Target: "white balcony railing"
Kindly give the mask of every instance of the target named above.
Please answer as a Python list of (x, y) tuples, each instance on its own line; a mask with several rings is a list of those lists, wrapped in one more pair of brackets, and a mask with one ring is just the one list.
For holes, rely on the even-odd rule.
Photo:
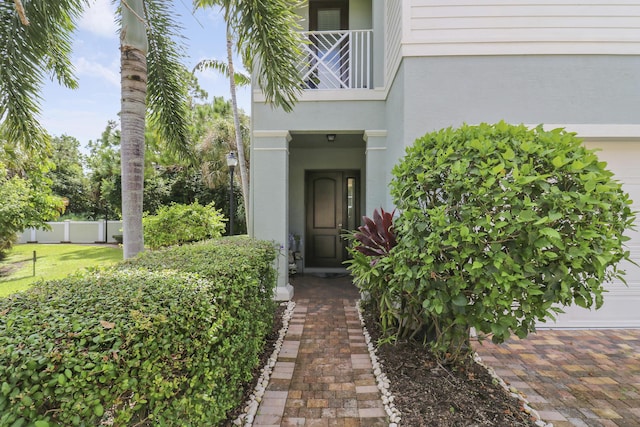
[(316, 31), (303, 33), (307, 41), (302, 47), (303, 56), (299, 62), (297, 67), (303, 81), (303, 89), (363, 89), (372, 88), (372, 30), (342, 30), (340, 31)]

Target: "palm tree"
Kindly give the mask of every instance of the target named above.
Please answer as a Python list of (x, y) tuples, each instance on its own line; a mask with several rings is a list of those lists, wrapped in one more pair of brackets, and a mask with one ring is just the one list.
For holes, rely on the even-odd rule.
[[(125, 258), (133, 256), (143, 249), (142, 230), (142, 197), (144, 154), (144, 135), (146, 107), (149, 107), (151, 121), (157, 123), (163, 137), (177, 152), (187, 155), (187, 119), (188, 115), (185, 77), (187, 73), (179, 63), (181, 56), (179, 47), (174, 41), (177, 27), (171, 17), (169, 0), (121, 0), (121, 5), (122, 123), (123, 217), (124, 223)], [(50, 74), (67, 87), (77, 87), (70, 60), (72, 34), (77, 20), (87, 5), (89, 0), (0, 0), (0, 140), (4, 147), (14, 147), (16, 155), (25, 150), (42, 153), (49, 149), (49, 137), (37, 120), (40, 109), (39, 95), (46, 75)]]
[[(233, 64), (233, 54), (232, 50), (233, 42), (229, 24), (227, 24), (226, 38), (227, 56), (227, 63), (213, 59), (206, 59), (201, 61), (194, 67), (194, 71), (202, 71), (208, 69), (213, 69), (221, 73), (229, 78), (233, 118), (234, 124), (235, 146), (228, 147), (233, 151), (237, 151), (241, 178), (241, 186), (243, 201), (245, 209), (245, 218), (247, 225), (249, 222), (249, 212), (248, 205), (249, 201), (248, 192), (248, 183), (249, 181), (247, 163), (245, 153), (245, 146), (241, 128), (240, 116), (237, 104), (236, 87), (249, 85), (251, 81), (249, 77), (239, 72), (235, 72)], [(215, 130), (215, 134), (219, 134), (219, 130)], [(207, 170), (208, 174), (211, 174), (212, 170)], [(211, 146), (210, 142), (207, 146)]]
[[(205, 7), (218, 6), (222, 7), (227, 25), (226, 37), (227, 57), (226, 67), (221, 63), (216, 63), (214, 67), (228, 76), (230, 88), (238, 156), (247, 224), (249, 224), (249, 178), (244, 154), (245, 150), (240, 125), (236, 95), (236, 86), (238, 79), (234, 69), (233, 56), (233, 41), (236, 36), (238, 50), (242, 55), (244, 64), (252, 72), (257, 71), (257, 82), (264, 93), (267, 101), (287, 111), (291, 111), (299, 93), (300, 78), (294, 66), (300, 54), (301, 36), (295, 29), (299, 28), (294, 10), (301, 3), (297, 0), (276, 0), (266, 1), (244, 0), (195, 0), (196, 7)], [(256, 58), (262, 63), (256, 71)]]
[(49, 149), (49, 137), (36, 118), (40, 112), (40, 93), (45, 77), (53, 76), (58, 82), (70, 88), (77, 88), (77, 82), (72, 72), (73, 68), (70, 61), (71, 45), (71, 36), (75, 28), (75, 22), (86, 4), (86, 0), (32, 0), (24, 2), (17, 0), (0, 0), (0, 141), (7, 142), (6, 147), (14, 147), (16, 156), (25, 150), (42, 153)]
[[(142, 225), (142, 203), (145, 117), (148, 108), (150, 121), (156, 125), (162, 136), (175, 151), (186, 157), (190, 156), (188, 140), (187, 74), (180, 64), (181, 50), (176, 41), (179, 29), (171, 17), (170, 0), (121, 0), (121, 79), (122, 85), (121, 138), (124, 256), (128, 259), (143, 250)], [(38, 122), (39, 95), (45, 74), (50, 73), (69, 88), (77, 86), (70, 61), (71, 37), (77, 19), (89, 0), (31, 0), (24, 3), (20, 0), (0, 0), (0, 140), (9, 142), (21, 149), (47, 150), (49, 137)], [(257, 1), (253, 0), (195, 0), (195, 5), (223, 5), (226, 20), (235, 31), (245, 64), (251, 71), (255, 57), (261, 58), (263, 66), (258, 74), (258, 83), (269, 101), (291, 111), (299, 89), (299, 79), (292, 65), (298, 55), (299, 35), (290, 31), (297, 23), (292, 8), (298, 3), (288, 0)]]
[(188, 134), (187, 83), (185, 69), (180, 63), (182, 50), (176, 42), (178, 28), (171, 17), (170, 0), (121, 0), (121, 89), (122, 93), (121, 126), (122, 203), (124, 258), (130, 258), (144, 250), (142, 226), (144, 178), (145, 122), (147, 107), (150, 114), (150, 120), (173, 150), (186, 157), (190, 156)]

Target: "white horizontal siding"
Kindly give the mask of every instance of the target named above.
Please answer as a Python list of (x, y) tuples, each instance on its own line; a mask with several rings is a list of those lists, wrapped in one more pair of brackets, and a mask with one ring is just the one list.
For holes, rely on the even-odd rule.
[(399, 1), (386, 1), (385, 20), (385, 31), (386, 35), (385, 40), (386, 44), (385, 48), (386, 52), (385, 75), (385, 85), (391, 84), (394, 75), (398, 68), (401, 58), (402, 21), (402, 3)]
[(403, 43), (403, 54), (407, 56), (479, 54), (640, 54), (640, 0), (616, 0), (609, 2), (588, 0), (404, 0), (404, 4), (409, 4), (408, 16), (403, 16), (403, 24), (406, 28)]

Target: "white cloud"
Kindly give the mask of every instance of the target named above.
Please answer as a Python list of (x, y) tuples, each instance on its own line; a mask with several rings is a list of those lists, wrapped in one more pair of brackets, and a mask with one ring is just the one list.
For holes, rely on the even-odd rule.
[(226, 28), (226, 24), (224, 20), (224, 16), (220, 7), (213, 7), (204, 9), (204, 15), (209, 23), (213, 24), (213, 28)]
[(84, 30), (96, 35), (108, 38), (117, 38), (117, 29), (115, 21), (115, 9), (110, 0), (95, 0), (88, 9), (85, 10), (79, 22), (79, 27)]
[(78, 75), (86, 75), (104, 79), (110, 84), (116, 87), (120, 87), (120, 75), (117, 66), (107, 67), (99, 63), (88, 60), (83, 57), (81, 57), (73, 62)]

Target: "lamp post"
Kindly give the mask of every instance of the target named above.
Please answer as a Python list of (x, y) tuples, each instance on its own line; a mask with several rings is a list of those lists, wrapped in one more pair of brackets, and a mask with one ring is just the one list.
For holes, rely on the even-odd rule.
[(230, 202), (230, 206), (229, 225), (230, 225), (229, 232), (229, 236), (234, 235), (234, 198), (233, 183), (234, 169), (237, 165), (238, 161), (233, 151), (230, 151), (226, 158), (227, 164), (229, 168), (230, 178), (230, 190), (229, 194)]

